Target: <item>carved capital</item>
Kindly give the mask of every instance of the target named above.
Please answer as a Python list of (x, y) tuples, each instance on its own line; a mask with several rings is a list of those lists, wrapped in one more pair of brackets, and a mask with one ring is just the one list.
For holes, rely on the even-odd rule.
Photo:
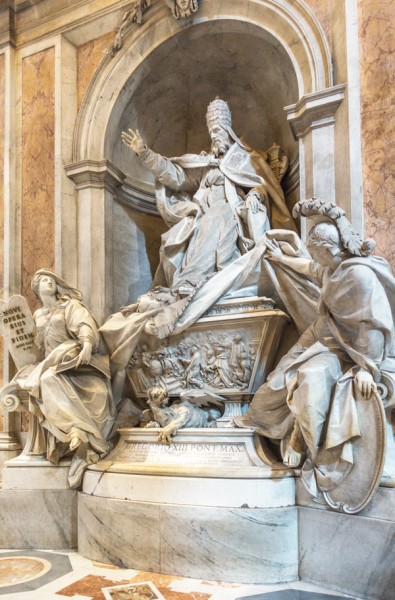
[(110, 162), (109, 160), (105, 159), (98, 161), (88, 159), (71, 164), (65, 166), (66, 173), (74, 182), (78, 190), (89, 188), (96, 188), (101, 189), (105, 188), (114, 193), (117, 188), (122, 185), (126, 177), (123, 172)]
[(8, 1), (4, 2), (0, 8), (0, 45), (1, 47), (9, 43), (14, 49), (16, 45), (15, 40), (15, 11), (12, 3)]
[(297, 139), (305, 137), (314, 128), (325, 127), (334, 123), (336, 110), (344, 99), (345, 83), (313, 93), (303, 96), (296, 104), (284, 107), (289, 122), (294, 134)]

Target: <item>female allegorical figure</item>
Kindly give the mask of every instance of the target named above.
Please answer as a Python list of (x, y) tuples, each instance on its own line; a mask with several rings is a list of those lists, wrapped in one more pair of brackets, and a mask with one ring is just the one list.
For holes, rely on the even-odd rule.
[[(246, 415), (235, 420), (239, 427), (252, 427), (260, 434), (273, 440), (282, 440), (282, 457), (285, 464), (295, 467), (302, 464), (304, 451), (307, 455), (302, 468), (302, 480), (312, 495), (317, 495), (317, 487), (322, 491), (331, 490), (347, 474), (353, 463), (352, 442), (365, 433), (360, 431), (355, 404), (355, 387), (367, 400), (375, 392), (383, 374), (395, 380), (395, 339), (394, 334), (395, 282), (388, 264), (384, 259), (370, 255), (375, 245), (372, 240), (362, 241), (345, 218), (342, 210), (331, 204), (314, 199), (295, 206), (302, 215), (311, 217), (315, 215), (327, 222), (320, 222), (311, 229), (307, 241), (307, 247), (313, 259), (284, 254), (287, 245), (266, 239), (269, 258), (291, 275), (291, 285), (297, 286), (305, 280), (312, 281), (321, 288), (317, 317), (257, 391)], [(322, 447), (331, 451), (333, 458), (328, 465), (321, 451)]]
[(43, 305), (34, 314), (36, 325), (36, 343), (43, 351), (45, 358), (40, 363), (26, 367), (15, 376), (14, 380), (20, 388), (29, 392), (29, 411), (37, 417), (41, 425), (46, 431), (47, 446), (46, 451), (48, 460), (57, 464), (60, 458), (70, 451), (75, 451), (69, 474), (69, 484), (75, 488), (80, 482), (83, 471), (87, 464), (94, 462), (109, 449), (106, 439), (113, 425), (115, 412), (111, 391), (108, 356), (98, 355), (99, 334), (96, 323), (89, 310), (83, 305), (81, 292), (71, 287), (56, 274), (47, 269), (39, 269), (32, 279), (32, 289)]

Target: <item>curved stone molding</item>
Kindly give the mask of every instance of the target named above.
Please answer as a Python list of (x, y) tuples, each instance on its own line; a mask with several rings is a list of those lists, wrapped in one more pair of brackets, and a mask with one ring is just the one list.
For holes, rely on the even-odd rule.
[(129, 177), (120, 188), (118, 188), (115, 197), (117, 201), (132, 207), (133, 209), (146, 214), (159, 215), (156, 205), (154, 186), (138, 181), (131, 181)]
[(252, 0), (247, 3), (241, 0), (235, 0), (230, 3), (214, 0), (202, 4), (199, 13), (189, 21), (181, 23), (171, 18), (166, 6), (161, 4), (151, 7), (150, 18), (138, 28), (134, 29), (126, 39), (124, 45), (115, 58), (110, 55), (105, 56), (90, 85), (83, 101), (77, 121), (74, 139), (73, 158), (75, 162), (87, 159), (102, 160), (107, 153), (106, 139), (111, 128), (111, 118), (115, 104), (118, 100), (117, 111), (122, 110), (130, 98), (121, 98), (122, 90), (127, 80), (136, 69), (155, 48), (179, 32), (181, 27), (193, 27), (208, 21), (240, 21), (259, 27), (263, 34), (269, 34), (282, 45), (292, 62), (298, 82), (299, 97), (330, 87), (332, 83), (332, 73), (330, 55), (328, 45), (321, 27), (311, 11), (306, 5), (298, 0), (277, 2), (273, 0)]

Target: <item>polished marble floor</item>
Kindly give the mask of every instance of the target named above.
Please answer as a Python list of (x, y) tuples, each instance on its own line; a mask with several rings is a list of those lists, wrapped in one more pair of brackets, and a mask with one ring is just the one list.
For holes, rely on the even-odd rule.
[(75, 552), (57, 552), (41, 550), (0, 550), (0, 600), (176, 600), (335, 600), (339, 598), (352, 598), (337, 592), (301, 582), (275, 585), (254, 585), (206, 581), (124, 569), (92, 561)]

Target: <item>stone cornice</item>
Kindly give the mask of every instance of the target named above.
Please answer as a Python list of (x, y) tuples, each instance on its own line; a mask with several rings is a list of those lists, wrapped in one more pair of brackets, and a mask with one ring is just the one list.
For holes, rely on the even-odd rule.
[(335, 122), (335, 113), (344, 98), (346, 84), (339, 85), (324, 89), (314, 93), (308, 94), (301, 98), (296, 104), (284, 107), (286, 113), (294, 134), (297, 139), (304, 137), (310, 130), (320, 127), (324, 127)]
[(10, 44), (11, 46), (15, 47), (15, 12), (10, 1), (3, 4), (0, 8), (0, 47)]
[[(31, 7), (31, 3), (22, 2), (16, 11), (16, 40), (18, 47), (38, 41), (50, 35), (72, 32), (75, 28), (87, 26), (89, 23), (97, 21), (97, 27), (93, 34), (87, 27), (85, 37), (80, 31), (78, 43), (82, 44), (96, 37), (99, 28), (101, 35), (114, 30), (122, 14), (130, 4), (130, 0), (121, 0), (116, 3), (112, 0), (64, 0), (60, 3), (49, 0), (40, 0)], [(113, 19), (107, 19), (103, 21), (103, 17), (113, 13)]]
[(74, 182), (78, 190), (90, 188), (96, 188), (101, 189), (106, 188), (113, 192), (122, 184), (125, 178), (125, 174), (108, 160), (104, 159), (99, 161), (91, 160), (85, 160), (70, 164), (65, 166), (66, 173)]
[(141, 181), (129, 179), (126, 182), (126, 175), (109, 160), (105, 159), (100, 161), (92, 160), (84, 160), (70, 164), (65, 166), (66, 173), (74, 182), (77, 190), (96, 189), (108, 189), (113, 195), (116, 200), (140, 212), (147, 214), (158, 215), (155, 199), (154, 186)]

